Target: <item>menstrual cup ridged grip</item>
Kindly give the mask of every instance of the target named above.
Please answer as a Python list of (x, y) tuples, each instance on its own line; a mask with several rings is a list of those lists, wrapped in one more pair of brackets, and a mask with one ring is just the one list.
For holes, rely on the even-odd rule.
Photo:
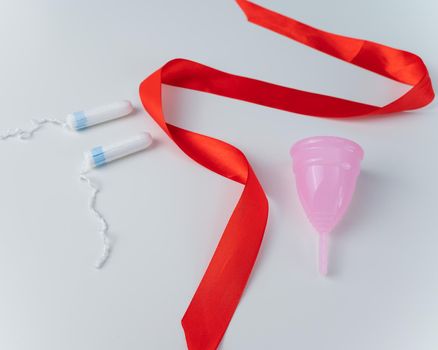
[(338, 137), (320, 136), (305, 139), (298, 142), (293, 146), (290, 153), (293, 159), (293, 168), (295, 175), (297, 190), (301, 203), (309, 220), (320, 235), (320, 273), (327, 274), (327, 249), (328, 235), (343, 217), (351, 201), (356, 185), (356, 181), (360, 171), (360, 163), (363, 158), (363, 150), (359, 145), (352, 141)]

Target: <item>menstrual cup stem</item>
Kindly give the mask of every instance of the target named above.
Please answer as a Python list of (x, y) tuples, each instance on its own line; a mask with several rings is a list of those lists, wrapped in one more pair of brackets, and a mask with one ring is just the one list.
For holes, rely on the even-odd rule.
[(319, 270), (321, 275), (327, 275), (328, 271), (328, 233), (320, 233), (319, 236)]

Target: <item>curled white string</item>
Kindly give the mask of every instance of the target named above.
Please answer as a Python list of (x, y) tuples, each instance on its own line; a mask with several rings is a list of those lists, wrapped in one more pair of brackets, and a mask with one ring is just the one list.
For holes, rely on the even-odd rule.
[[(100, 269), (104, 266), (110, 255), (111, 251), (111, 242), (108, 233), (109, 227), (107, 222), (101, 213), (97, 210), (96, 205), (97, 196), (100, 190), (91, 180), (87, 175), (87, 171), (81, 171), (80, 175), (80, 179), (86, 183), (91, 190), (91, 196), (89, 202), (89, 209), (97, 218), (100, 224), (100, 228), (99, 232), (102, 240), (103, 246), (102, 254), (95, 264), (96, 269)], [(32, 126), (28, 129), (14, 128), (16, 129), (9, 129), (2, 133), (0, 133), (0, 140), (6, 140), (12, 138), (17, 138), (21, 140), (27, 140), (32, 138), (36, 132), (43, 128), (46, 125), (54, 125), (62, 127), (67, 127), (67, 124), (63, 121), (53, 118), (45, 118), (41, 119), (32, 119), (31, 122)]]
[(49, 124), (64, 127), (68, 126), (66, 123), (58, 119), (50, 118), (44, 118), (42, 119), (31, 119), (32, 126), (30, 129), (26, 130), (19, 128), (6, 130), (4, 133), (0, 134), (0, 140), (6, 140), (10, 138), (18, 138), (22, 140), (26, 140), (32, 138), (35, 132), (39, 131), (44, 125)]
[(112, 248), (110, 238), (108, 234), (109, 228), (108, 223), (105, 218), (101, 213), (96, 207), (97, 196), (101, 189), (87, 176), (88, 171), (82, 171), (80, 174), (80, 179), (87, 184), (91, 191), (91, 196), (89, 200), (89, 209), (95, 216), (98, 220), (100, 225), (99, 233), (101, 237), (103, 246), (101, 255), (94, 266), (98, 269), (101, 269), (105, 264), (110, 256)]

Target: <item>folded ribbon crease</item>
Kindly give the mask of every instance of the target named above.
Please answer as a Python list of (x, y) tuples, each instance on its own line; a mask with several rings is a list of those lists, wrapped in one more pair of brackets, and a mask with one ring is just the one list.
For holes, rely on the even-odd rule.
[(378, 115), (398, 112), (420, 108), (430, 103), (435, 97), (428, 71), (421, 58), (414, 54), (369, 41), (342, 36), (319, 30), (245, 0), (236, 0), (249, 21), (332, 56), (402, 83), (408, 84), (413, 87), (401, 97), (384, 106), (375, 106), (277, 85), (262, 81), (223, 72), (192, 61), (181, 59), (172, 60), (145, 79), (140, 86), (140, 97), (145, 109), (169, 137), (192, 159), (214, 172), (244, 185), (244, 189), (218, 244), (214, 254), (182, 320), (189, 350), (213, 350), (217, 348), (225, 332), (242, 295), (254, 265), (263, 238), (268, 215), (268, 202), (264, 191), (244, 154), (236, 148), (220, 140), (186, 130), (167, 123), (163, 112), (162, 91), (163, 84), (215, 94), (304, 115), (334, 118), (344, 118), (363, 115)]

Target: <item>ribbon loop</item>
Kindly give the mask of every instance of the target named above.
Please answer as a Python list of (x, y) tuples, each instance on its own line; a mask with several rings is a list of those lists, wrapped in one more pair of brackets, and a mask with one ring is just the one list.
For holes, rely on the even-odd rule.
[(428, 71), (421, 58), (414, 54), (369, 41), (347, 37), (322, 31), (262, 7), (246, 0), (236, 0), (249, 21), (283, 35), (329, 55), (392, 79), (413, 86), (407, 93), (385, 106), (381, 107), (281, 86), (262, 81), (230, 74), (184, 59), (172, 60), (143, 81), (140, 86), (140, 97), (145, 109), (171, 139), (191, 158), (212, 171), (244, 185), (244, 190), (223, 234), (200, 284), (182, 320), (189, 350), (213, 350), (217, 348), (226, 330), (243, 292), (255, 262), (264, 234), (268, 213), (268, 204), (265, 193), (244, 154), (236, 148), (222, 141), (177, 127), (166, 122), (162, 104), (162, 84), (216, 94), (290, 112), (319, 117), (344, 118), (356, 116), (385, 114), (415, 109), (425, 106), (433, 100), (434, 93)]

